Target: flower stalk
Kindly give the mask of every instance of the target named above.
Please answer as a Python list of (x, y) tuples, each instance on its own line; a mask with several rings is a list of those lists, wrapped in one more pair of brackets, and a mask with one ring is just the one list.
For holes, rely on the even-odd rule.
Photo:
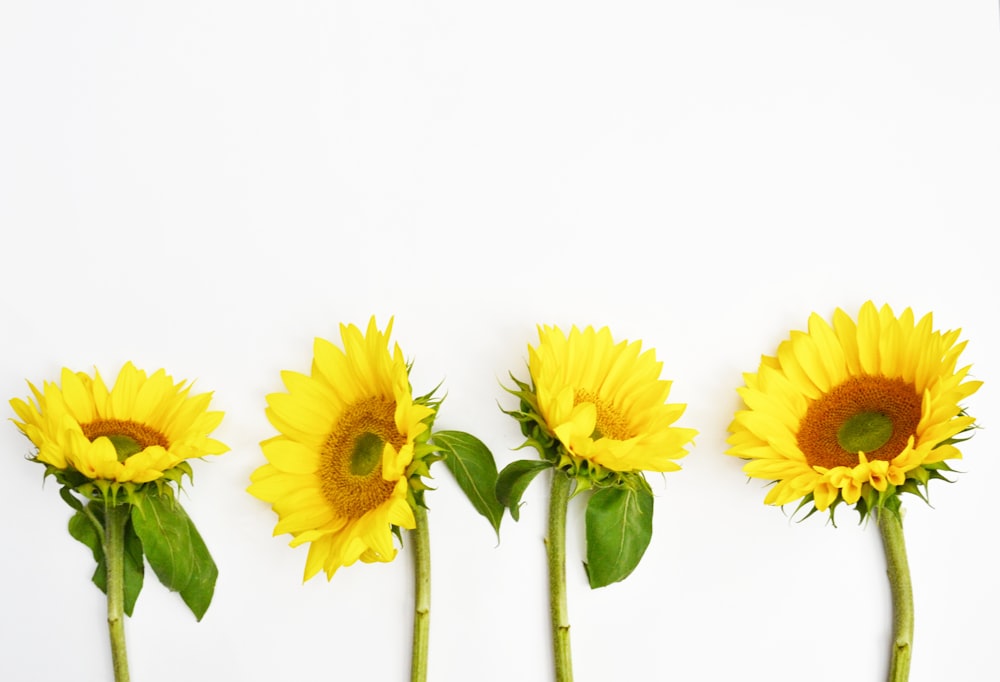
[(573, 682), (570, 642), (570, 629), (567, 606), (565, 561), (566, 557), (565, 544), (566, 520), (569, 496), (573, 481), (572, 477), (558, 469), (553, 471), (550, 499), (547, 547), (550, 595), (550, 609), (556, 682)]
[(410, 534), (413, 541), (415, 582), (414, 613), (411, 672), (411, 682), (426, 682), (429, 641), (430, 607), (430, 548), (427, 509), (416, 503), (413, 508), (416, 525)]
[(125, 529), (129, 516), (130, 504), (118, 504), (110, 500), (105, 503), (105, 518), (104, 549), (107, 573), (106, 589), (107, 595), (107, 618), (110, 640), (114, 678), (116, 682), (128, 682), (129, 676), (124, 626), (124, 583)]
[(904, 682), (908, 681), (912, 649), (914, 622), (914, 613), (912, 587), (906, 552), (900, 510), (880, 507), (877, 514), (877, 520), (886, 556), (888, 578), (890, 585), (893, 608), (893, 634), (888, 677), (888, 682)]

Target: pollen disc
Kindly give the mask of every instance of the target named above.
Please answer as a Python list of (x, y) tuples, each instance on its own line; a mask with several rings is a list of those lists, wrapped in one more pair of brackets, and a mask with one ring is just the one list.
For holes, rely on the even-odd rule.
[(868, 460), (890, 460), (902, 452), (920, 422), (922, 401), (914, 386), (902, 379), (863, 375), (851, 377), (811, 404), (801, 422), (797, 437), (798, 445), (810, 465), (831, 469), (838, 466), (855, 467), (858, 463), (858, 452), (864, 452)]
[(378, 507), (391, 496), (395, 483), (382, 477), (382, 451), (387, 442), (398, 450), (406, 443), (406, 437), (398, 431), (394, 420), (395, 402), (390, 399), (371, 397), (358, 402), (346, 409), (321, 448), (321, 463), (319, 473), (322, 492), (337, 514), (348, 519), (355, 519)]

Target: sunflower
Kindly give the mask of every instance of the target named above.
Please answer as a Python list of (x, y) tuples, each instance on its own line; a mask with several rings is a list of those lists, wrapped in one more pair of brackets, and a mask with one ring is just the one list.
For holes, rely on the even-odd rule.
[(946, 465), (945, 460), (962, 457), (954, 444), (956, 435), (973, 427), (974, 421), (959, 404), (978, 389), (982, 382), (966, 380), (970, 367), (955, 368), (966, 342), (958, 342), (960, 331), (934, 332), (930, 313), (916, 323), (909, 307), (898, 318), (887, 305), (878, 310), (870, 300), (862, 306), (856, 322), (840, 308), (835, 311), (832, 326), (815, 313), (809, 317), (808, 333), (796, 332), (779, 345), (776, 357), (763, 356), (758, 373), (745, 375), (746, 386), (738, 390), (747, 408), (738, 412), (730, 427), (729, 454), (749, 460), (743, 470), (751, 477), (775, 481), (764, 502), (780, 506), (802, 497), (821, 511), (842, 501), (852, 505), (862, 498), (868, 511), (900, 491), (917, 492)]
[(207, 410), (211, 397), (210, 393), (190, 395), (191, 385), (176, 382), (161, 369), (149, 376), (129, 362), (121, 369), (110, 391), (96, 369), (93, 377), (66, 369), (61, 371), (61, 384), (45, 382), (41, 391), (29, 382), (33, 396), (25, 400), (12, 399), (10, 403), (18, 417), (13, 423), (39, 448), (35, 460), (47, 465), (55, 472), (82, 474), (86, 479), (139, 484), (155, 480), (188, 459), (226, 452), (228, 447), (208, 435), (219, 425), (224, 413)]
[(539, 327), (539, 345), (529, 348), (529, 367), (539, 414), (548, 431), (558, 440), (570, 460), (561, 464), (597, 466), (616, 472), (641, 471), (673, 471), (681, 468), (673, 461), (687, 454), (684, 447), (697, 434), (695, 430), (670, 426), (685, 412), (685, 404), (666, 404), (672, 382), (659, 379), (663, 364), (657, 361), (653, 350), (641, 351), (641, 341), (615, 343), (608, 328), (597, 331), (589, 326), (582, 331), (573, 326), (568, 337), (557, 327)]
[(413, 530), (415, 523), (411, 502), (414, 493), (408, 479), (419, 463), (414, 460), (425, 451), (421, 446), (429, 434), (429, 423), (436, 412), (430, 405), (412, 398), (407, 367), (398, 344), (390, 354), (388, 347), (392, 321), (383, 334), (371, 318), (365, 335), (356, 327), (340, 325), (343, 352), (327, 340), (315, 339), (312, 370), (309, 376), (287, 371), (281, 374), (288, 392), (268, 395), (267, 418), (281, 434), (260, 443), (268, 463), (254, 471), (248, 493), (271, 504), (279, 519), (273, 534), (292, 534), (291, 547), (311, 542), (303, 579), (310, 580), (322, 567), (330, 580), (338, 568), (361, 560), (365, 562), (389, 562), (397, 555), (392, 539), (392, 526)]

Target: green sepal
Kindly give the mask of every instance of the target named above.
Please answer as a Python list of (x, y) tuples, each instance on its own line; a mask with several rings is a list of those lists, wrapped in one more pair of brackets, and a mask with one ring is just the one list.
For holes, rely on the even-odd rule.
[(909, 478), (900, 486), (896, 489), (901, 493), (909, 493), (918, 496), (927, 504), (929, 504), (929, 500), (925, 494), (924, 490), (926, 490), (926, 482), (923, 483), (924, 487), (922, 491), (919, 482), (913, 478)]
[[(102, 503), (89, 503), (88, 507), (93, 519), (82, 509), (71, 517), (68, 526), (69, 533), (75, 539), (90, 548), (97, 565), (92, 578), (93, 583), (103, 592), (107, 593), (107, 566), (103, 544), (104, 526), (104, 512)], [(142, 543), (136, 534), (131, 522), (127, 522), (124, 533), (124, 612), (131, 617), (144, 580), (144, 567)], [(100, 530), (94, 523), (100, 524)]]
[(132, 507), (131, 520), (150, 565), (162, 584), (170, 590), (178, 592), (197, 619), (201, 620), (211, 602), (218, 573), (217, 568), (204, 542), (190, 518), (172, 494), (155, 494), (150, 491), (140, 502)]
[[(431, 413), (421, 421), (426, 427), (414, 440), (413, 459), (405, 471), (404, 476), (408, 482), (407, 502), (413, 507), (419, 506), (428, 509), (425, 499), (425, 492), (434, 489), (425, 482), (423, 478), (431, 478), (430, 471), (431, 464), (443, 459), (437, 446), (432, 443), (428, 442), (432, 431), (433, 424), (443, 399), (434, 398), (434, 393), (440, 388), (440, 384), (424, 395), (414, 398), (412, 402), (431, 408)], [(412, 361), (407, 364), (407, 375), (412, 370)], [(402, 535), (398, 534), (400, 541), (402, 541)], [(410, 388), (412, 395), (412, 384)]]
[[(444, 399), (445, 398), (435, 398), (434, 395), (440, 388), (443, 383), (443, 381), (428, 392), (426, 394), (413, 398), (413, 403), (424, 405), (431, 408), (436, 415)], [(412, 361), (407, 364), (407, 374), (409, 374), (412, 368)], [(411, 395), (412, 393), (412, 384), (411, 386)]]
[(502, 506), (509, 509), (514, 521), (518, 521), (521, 497), (533, 479), (542, 471), (554, 467), (554, 463), (547, 460), (518, 460), (507, 465), (498, 475), (495, 491), (495, 496)]
[(900, 517), (901, 501), (898, 495), (890, 495), (879, 508), (880, 512), (886, 510)]
[(431, 440), (444, 455), (444, 462), (475, 509), (486, 518), (498, 535), (503, 515), (504, 508), (497, 499), (495, 491), (498, 475), (495, 460), (489, 448), (475, 436), (461, 431), (439, 431), (432, 434)]
[[(792, 514), (792, 519), (805, 507), (813, 503), (814, 497), (812, 492), (802, 498)], [(834, 512), (838, 503), (842, 501), (839, 496), (829, 508), (831, 524), (836, 527), (834, 520)], [(814, 504), (811, 508), (801, 519), (798, 519), (799, 522), (804, 521), (819, 511)]]
[(426, 442), (416, 442), (414, 446), (414, 458), (405, 471), (404, 476), (408, 481), (408, 487), (407, 500), (412, 505), (418, 505), (425, 508), (429, 508), (425, 500), (425, 491), (436, 490), (423, 479), (431, 479), (430, 466), (434, 463), (443, 459), (438, 447)]
[(77, 512), (83, 512), (84, 506), (82, 502), (76, 496), (72, 494), (72, 489), (67, 486), (62, 486), (59, 491), (60, 496), (66, 503), (68, 505)]
[[(869, 483), (864, 483), (858, 500), (853, 506), (859, 517), (859, 524), (865, 523), (871, 515), (881, 509), (897, 507), (902, 504), (901, 495), (905, 493), (917, 496), (925, 503), (929, 505), (929, 483), (935, 479), (951, 483), (955, 481), (946, 477), (942, 472), (961, 473), (954, 469), (945, 461), (921, 465), (907, 472), (904, 481), (899, 486), (888, 484), (883, 491), (878, 491)], [(808, 512), (797, 521), (804, 521), (819, 511), (814, 504), (814, 495), (810, 493), (801, 499), (792, 515), (794, 517), (802, 510), (808, 508)], [(828, 508), (831, 525), (836, 527), (835, 514), (837, 507), (846, 503), (839, 493)]]
[(138, 483), (129, 481), (121, 482), (105, 479), (92, 479), (70, 467), (62, 469), (46, 464), (43, 479), (51, 476), (61, 484), (60, 495), (65, 502), (76, 511), (82, 510), (82, 504), (70, 493), (75, 493), (89, 501), (114, 504), (128, 503), (135, 504), (148, 493), (172, 495), (173, 491), (171, 484), (176, 484), (179, 490), (182, 486), (185, 475), (193, 484), (193, 471), (188, 461), (183, 461), (173, 467), (164, 471), (162, 476), (150, 482)]
[(517, 421), (526, 440), (518, 449), (531, 446), (536, 449), (542, 458), (557, 463), (560, 458), (560, 451), (557, 440), (554, 434), (550, 432), (541, 414), (534, 391), (532, 386), (519, 380), (511, 373), (510, 378), (515, 384), (517, 388), (513, 389), (503, 386), (505, 390), (519, 399), (519, 410), (500, 410)]
[(178, 489), (182, 486), (184, 476), (187, 476), (189, 483), (193, 483), (193, 470), (187, 460), (182, 461), (172, 468), (165, 470), (162, 477), (153, 482), (162, 493), (162, 484), (169, 482), (177, 483)]
[(590, 586), (596, 589), (624, 579), (636, 568), (650, 542), (652, 535), (653, 495), (647, 483), (640, 473), (630, 477), (621, 484), (598, 489), (591, 496), (586, 509), (587, 562), (585, 566)]
[(414, 454), (413, 459), (405, 471), (404, 475), (408, 480), (411, 488), (420, 491), (435, 489), (423, 483), (422, 478), (432, 478), (429, 467), (436, 462), (445, 458), (440, 453), (440, 448), (432, 443), (417, 441), (414, 444)]

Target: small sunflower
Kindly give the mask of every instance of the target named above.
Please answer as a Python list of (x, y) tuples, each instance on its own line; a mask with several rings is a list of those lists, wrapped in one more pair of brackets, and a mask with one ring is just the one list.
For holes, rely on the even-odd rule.
[(574, 326), (567, 337), (558, 327), (539, 327), (539, 344), (529, 348), (529, 368), (540, 420), (561, 445), (568, 460), (560, 464), (595, 466), (617, 472), (640, 471), (674, 471), (680, 468), (675, 461), (687, 454), (684, 446), (696, 436), (696, 430), (671, 426), (684, 412), (686, 405), (666, 403), (672, 382), (660, 379), (663, 364), (657, 361), (653, 350), (641, 351), (641, 341), (614, 343), (608, 327), (596, 331), (589, 326), (582, 331)]
[(585, 517), (586, 557), (584, 565), (590, 587), (595, 590), (626, 579), (637, 568), (652, 538), (654, 499), (644, 471), (678, 471), (676, 460), (687, 454), (685, 447), (698, 432), (673, 426), (687, 406), (667, 403), (672, 382), (661, 380), (662, 364), (651, 349), (642, 353), (641, 341), (615, 343), (608, 328), (571, 328), (568, 336), (555, 326), (538, 326), (538, 346), (528, 346), (530, 384), (511, 376), (517, 388), (507, 389), (520, 400), (519, 409), (504, 411), (518, 421), (529, 445), (537, 450), (542, 459), (510, 462), (497, 476), (496, 497), (517, 521), (523, 492), (539, 473), (551, 468), (547, 552), (550, 617), (556, 680), (572, 680), (572, 663), (566, 589), (566, 524), (569, 498), (586, 490), (587, 501)]
[(397, 555), (392, 539), (392, 527), (415, 528), (413, 509), (415, 487), (409, 477), (427, 472), (420, 459), (432, 449), (425, 444), (435, 412), (432, 402), (412, 398), (407, 365), (397, 344), (390, 353), (388, 344), (392, 321), (383, 334), (372, 318), (364, 335), (357, 327), (340, 325), (343, 351), (324, 339), (315, 339), (312, 370), (310, 376), (288, 371), (281, 373), (288, 392), (268, 395), (267, 418), (281, 434), (260, 443), (268, 463), (254, 471), (248, 493), (271, 504), (279, 519), (273, 534), (291, 533), (291, 547), (311, 542), (303, 578), (308, 581), (322, 568), (330, 579), (341, 566), (349, 566), (359, 559), (365, 562), (389, 562)]
[(35, 460), (48, 465), (53, 472), (69, 473), (77, 472), (87, 479), (119, 483), (140, 484), (158, 479), (188, 459), (227, 452), (228, 447), (208, 435), (221, 422), (223, 412), (208, 411), (211, 393), (190, 395), (191, 385), (176, 382), (161, 369), (150, 375), (128, 362), (119, 373), (110, 391), (97, 371), (93, 376), (62, 369), (61, 384), (45, 382), (41, 391), (29, 382), (33, 397), (26, 400), (12, 399), (10, 403), (18, 417), (13, 423), (39, 448)]
[(835, 311), (832, 326), (815, 313), (809, 317), (808, 333), (797, 331), (779, 345), (776, 357), (763, 356), (758, 373), (745, 375), (746, 386), (738, 390), (748, 409), (738, 411), (730, 427), (729, 454), (749, 460), (743, 470), (751, 477), (775, 481), (764, 502), (780, 506), (801, 498), (821, 512), (842, 502), (852, 505), (862, 499), (861, 516), (900, 492), (916, 492), (948, 467), (944, 460), (960, 458), (955, 437), (974, 426), (974, 418), (965, 413), (960, 403), (978, 389), (982, 382), (966, 380), (970, 367), (957, 368), (958, 359), (967, 342), (958, 342), (960, 331), (935, 332), (930, 313), (917, 322), (909, 308), (897, 317), (887, 305), (878, 310), (870, 300), (862, 306), (856, 322), (840, 308)]

